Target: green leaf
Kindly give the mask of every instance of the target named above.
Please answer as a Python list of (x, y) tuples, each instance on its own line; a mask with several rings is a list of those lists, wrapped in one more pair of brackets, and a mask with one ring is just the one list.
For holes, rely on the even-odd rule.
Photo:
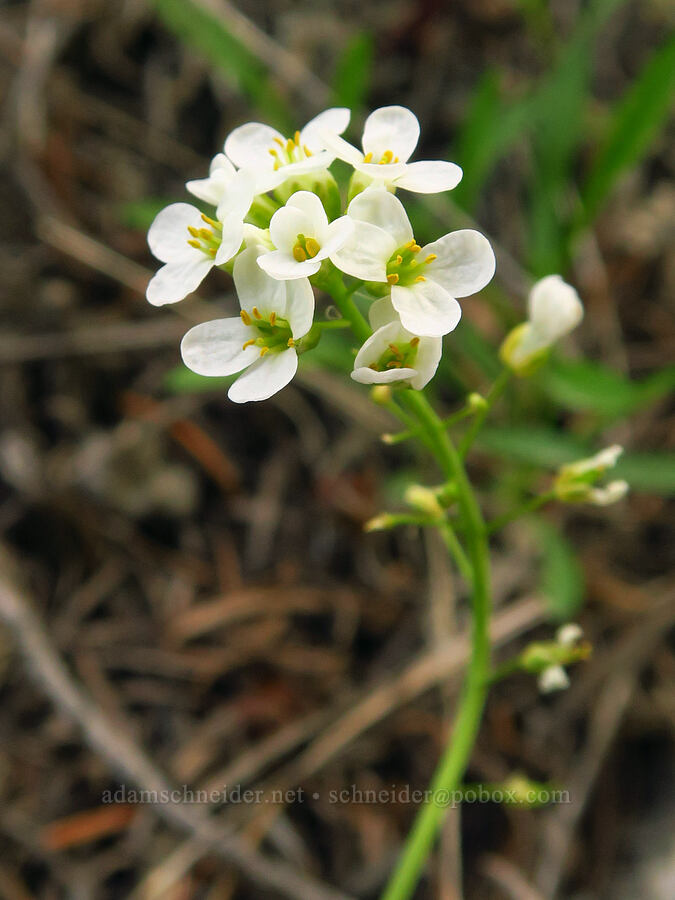
[(638, 77), (617, 105), (606, 142), (596, 157), (582, 192), (585, 208), (585, 221), (591, 221), (622, 174), (637, 163), (647, 151), (658, 130), (662, 127), (672, 109), (675, 96), (675, 35), (655, 52)]
[(669, 366), (640, 381), (632, 381), (618, 371), (589, 360), (553, 360), (541, 374), (541, 382), (544, 390), (549, 397), (569, 409), (574, 410), (590, 411), (609, 419), (625, 416), (639, 409), (643, 409), (675, 389), (675, 366)]
[(180, 40), (200, 53), (222, 72), (224, 76), (252, 101), (270, 122), (288, 131), (294, 126), (290, 112), (285, 102), (274, 86), (265, 67), (227, 28), (223, 18), (212, 14), (189, 0), (153, 0), (153, 5), (162, 21)]
[(584, 574), (574, 549), (565, 536), (547, 520), (538, 517), (535, 532), (542, 553), (539, 589), (553, 618), (559, 621), (566, 621), (574, 618), (583, 604), (585, 588)]
[(622, 456), (612, 472), (612, 477), (625, 479), (633, 490), (669, 496), (675, 496), (675, 453), (661, 452), (633, 453)]
[(353, 37), (347, 44), (337, 64), (334, 80), (333, 95), (334, 106), (342, 106), (350, 108), (353, 113), (362, 108), (365, 104), (370, 84), (373, 58), (374, 54), (374, 43), (372, 35), (367, 32), (361, 32)]

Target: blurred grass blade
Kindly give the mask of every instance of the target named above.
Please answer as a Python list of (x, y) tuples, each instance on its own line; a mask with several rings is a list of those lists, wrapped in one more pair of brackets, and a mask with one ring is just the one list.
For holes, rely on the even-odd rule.
[(672, 110), (675, 97), (675, 35), (661, 48), (655, 52), (636, 80), (619, 102), (615, 112), (606, 143), (597, 156), (587, 179), (583, 192), (585, 208), (585, 221), (591, 221), (622, 174), (637, 163), (649, 147), (656, 133), (662, 126)]
[(641, 381), (632, 381), (619, 372), (590, 360), (555, 360), (542, 372), (541, 380), (544, 391), (552, 399), (569, 409), (593, 412), (607, 419), (618, 418), (644, 408), (669, 394), (675, 387), (675, 366), (669, 366), (650, 375)]
[(335, 106), (349, 107), (354, 115), (365, 106), (370, 84), (373, 58), (374, 54), (374, 43), (372, 35), (366, 31), (354, 36), (347, 44), (337, 64), (334, 81), (333, 94), (333, 102)]
[(535, 531), (542, 555), (540, 574), (540, 592), (553, 618), (559, 621), (568, 621), (577, 615), (583, 603), (585, 587), (583, 571), (573, 547), (564, 535), (548, 521), (539, 517)]
[(230, 33), (222, 19), (211, 14), (201, 6), (187, 0), (153, 0), (154, 7), (165, 25), (184, 43), (203, 55), (227, 77), (241, 93), (247, 96), (270, 123), (284, 130), (289, 130), (296, 125), (285, 102), (274, 86), (264, 65)]
[(221, 391), (225, 392), (238, 375), (222, 377), (200, 376), (183, 365), (179, 365), (167, 372), (163, 379), (163, 387), (169, 394), (198, 393), (216, 391)]

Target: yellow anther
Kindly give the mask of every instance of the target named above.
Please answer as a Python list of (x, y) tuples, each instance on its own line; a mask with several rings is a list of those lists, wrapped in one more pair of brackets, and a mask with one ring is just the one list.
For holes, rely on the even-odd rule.
[(256, 343), (256, 338), (252, 338), (248, 340), (242, 345), (242, 350), (245, 350)]
[(213, 227), (222, 227), (219, 222), (209, 217), (202, 213), (201, 218), (205, 223)]
[(190, 234), (195, 238), (199, 237), (199, 230), (193, 226), (188, 226), (187, 229)]
[(213, 234), (210, 230), (202, 227), (199, 231), (199, 237), (209, 241), (213, 238)]
[(413, 243), (412, 247), (410, 248), (412, 253), (417, 253), (421, 251), (421, 246), (416, 243)]
[(292, 253), (294, 258), (297, 262), (301, 262), (306, 261), (307, 255), (304, 249), (297, 243), (293, 248)]
[(217, 253), (217, 249), (215, 248), (209, 248), (205, 251), (212, 257), (215, 258), (215, 257)]
[(282, 165), (279, 159), (276, 159), (274, 164), (273, 168), (275, 171), (282, 167), (280, 166)]
[(413, 238), (405, 244), (403, 249), (408, 250), (416, 246), (416, 242), (414, 238)]
[(262, 316), (256, 306), (254, 306), (251, 311), (254, 318), (261, 320)]
[(201, 249), (202, 245), (201, 244), (198, 240), (193, 239), (189, 239), (187, 242), (189, 245), (197, 249)]
[(282, 148), (284, 147), (284, 143), (282, 139), (278, 137), (275, 137), (274, 139), (275, 143), (276, 143)]
[(260, 352), (260, 357), (264, 356), (268, 353), (270, 348), (267, 346), (262, 346)]
[(399, 276), (398, 273), (392, 273), (388, 275), (387, 276), (387, 281), (392, 285), (393, 285), (397, 284), (399, 280)]
[(242, 320), (245, 325), (250, 326), (251, 324), (251, 318), (247, 311), (243, 309), (242, 309), (240, 313), (241, 320)]
[(400, 161), (398, 156), (393, 159), (393, 163), (398, 163)]
[(269, 316), (269, 323), (272, 327), (275, 324), (277, 316), (276, 312), (272, 311)]
[(391, 150), (386, 150), (379, 161), (379, 165), (385, 165), (391, 163), (394, 155)]
[(307, 254), (312, 258), (316, 256), (321, 249), (319, 243), (313, 238), (307, 238), (305, 242), (305, 246)]
[(306, 156), (306, 157), (310, 157), (313, 155), (311, 150), (306, 146), (308, 145), (303, 145), (303, 149)]
[(410, 346), (414, 348), (418, 346), (420, 342), (420, 338), (418, 337), (413, 337), (410, 341)]
[(286, 150), (289, 154), (294, 150), (295, 146), (293, 139), (289, 138), (287, 141), (286, 146)]
[(300, 144), (300, 131), (296, 130), (294, 134), (294, 141), (297, 146), (301, 145)]
[(415, 282), (425, 282), (426, 280), (425, 276), (421, 275), (420, 275), (415, 278)]
[(413, 268), (417, 266), (417, 260), (413, 259), (411, 259), (408, 265), (409, 265), (410, 268)]
[(287, 342), (287, 346), (290, 348), (295, 346), (295, 341), (293, 338), (289, 338)]
[(272, 157), (277, 158), (278, 154), (278, 152), (276, 149), (272, 148), (268, 150), (268, 152)]
[(369, 163), (371, 162), (373, 157), (373, 153), (372, 152), (368, 152), (364, 157), (363, 162), (365, 163)]
[(398, 254), (395, 261), (396, 265), (401, 265), (403, 261), (403, 257), (399, 254)]
[(400, 359), (404, 356), (403, 355), (399, 349), (395, 344), (391, 343), (388, 346), (391, 352), (399, 359)]
[(430, 263), (437, 259), (437, 255), (433, 253), (430, 253), (425, 259), (425, 263)]

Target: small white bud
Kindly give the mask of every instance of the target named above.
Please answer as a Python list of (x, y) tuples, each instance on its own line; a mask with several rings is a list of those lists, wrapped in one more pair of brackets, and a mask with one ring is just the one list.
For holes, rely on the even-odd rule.
[(624, 480), (615, 480), (603, 487), (590, 489), (586, 501), (597, 506), (607, 506), (618, 502), (625, 497), (629, 490), (629, 484)]
[(559, 628), (556, 634), (556, 640), (560, 645), (568, 647), (573, 646), (582, 638), (583, 632), (580, 626), (575, 623), (567, 623)]
[(559, 665), (552, 665), (543, 670), (538, 677), (538, 682), (539, 690), (543, 693), (549, 693), (565, 689), (569, 686), (570, 682), (565, 669)]

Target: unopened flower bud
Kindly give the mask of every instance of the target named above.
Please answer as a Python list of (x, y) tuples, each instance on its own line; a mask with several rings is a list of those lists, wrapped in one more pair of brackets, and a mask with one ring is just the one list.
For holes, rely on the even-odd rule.
[(467, 398), (467, 405), (473, 413), (482, 411), (488, 407), (487, 399), (477, 392), (471, 392)]
[(378, 405), (386, 406), (391, 402), (392, 396), (392, 388), (387, 384), (375, 384), (370, 391), (370, 397), (371, 401)]
[(414, 508), (426, 514), (435, 518), (443, 516), (443, 511), (434, 490), (423, 486), (414, 484), (409, 486), (406, 490), (404, 496), (405, 502)]
[(543, 670), (540, 674), (538, 680), (539, 690), (543, 693), (549, 693), (565, 689), (569, 687), (570, 681), (565, 669), (560, 665), (552, 665)]

